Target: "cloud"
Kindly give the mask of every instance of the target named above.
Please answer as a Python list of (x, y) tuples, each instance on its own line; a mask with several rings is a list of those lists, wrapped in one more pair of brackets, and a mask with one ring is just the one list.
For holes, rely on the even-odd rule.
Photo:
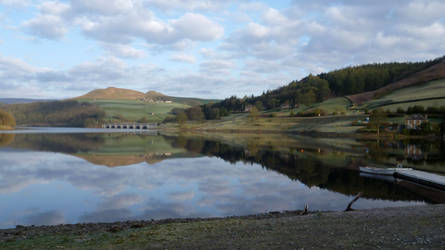
[(27, 31), (28, 33), (37, 37), (45, 38), (50, 39), (59, 39), (63, 37), (67, 32), (67, 28), (63, 20), (59, 16), (51, 15), (40, 15), (35, 18), (25, 22), (23, 26)]
[(122, 58), (133, 58), (135, 59), (140, 58), (144, 58), (145, 56), (145, 52), (141, 50), (136, 49), (130, 46), (121, 44), (103, 43), (101, 43), (102, 46), (110, 55)]
[[(165, 21), (157, 18), (153, 12), (143, 6), (140, 1), (124, 1), (120, 0), (106, 1), (103, 0), (95, 1), (77, 0), (79, 1), (72, 1), (68, 4), (56, 2), (42, 2), (39, 7), (40, 12), (37, 16), (23, 23), (23, 27), (29, 34), (39, 38), (54, 39), (60, 39), (66, 35), (70, 26), (79, 27), (85, 35), (96, 40), (108, 43), (117, 43), (122, 44), (129, 43), (135, 39), (142, 39), (151, 44), (158, 44), (165, 45), (177, 43), (183, 40), (200, 41), (209, 41), (220, 38), (224, 33), (224, 28), (214, 21), (203, 15), (198, 13), (186, 13), (176, 19), (172, 19)], [(134, 54), (134, 50), (130, 53)]]
[(177, 62), (196, 63), (196, 59), (193, 55), (187, 54), (175, 54), (171, 56), (170, 59)]
[[(123, 15), (117, 16), (104, 16), (96, 19), (84, 18), (79, 22), (85, 34), (90, 37), (101, 41), (119, 43), (128, 43), (134, 38), (139, 38), (144, 40), (150, 44), (160, 44), (165, 45), (177, 43), (183, 40), (200, 41), (210, 41), (218, 38), (222, 36), (224, 32), (223, 27), (200, 14), (188, 13), (177, 19), (173, 19), (166, 22), (156, 19), (152, 13), (148, 11), (143, 13), (133, 12)], [(196, 27), (200, 27), (198, 30)]]
[(22, 26), (29, 34), (37, 37), (49, 39), (59, 39), (65, 36), (68, 31), (68, 28), (66, 22), (63, 17), (68, 10), (70, 5), (58, 2), (48, 1), (42, 3), (39, 7), (40, 13), (35, 17), (30, 20), (24, 22)]
[(106, 210), (111, 209), (121, 209), (129, 207), (139, 203), (143, 201), (143, 197), (139, 195), (135, 194), (118, 194), (120, 195), (113, 196), (109, 198), (99, 206)]
[(206, 0), (172, 0), (168, 1), (158, 0), (145, 0), (145, 5), (149, 7), (155, 7), (159, 9), (167, 11), (174, 10), (217, 10), (226, 5), (230, 4), (231, 1), (223, 0), (214, 0), (210, 1)]
[[(182, 95), (215, 98), (222, 98), (233, 95), (241, 96), (261, 93), (268, 88), (282, 85), (311, 73), (315, 74), (352, 65), (391, 61), (417, 61), (440, 57), (445, 52), (445, 45), (441, 39), (445, 34), (445, 2), (436, 0), (354, 1), (329, 1), (325, 0), (303, 1), (295, 0), (283, 8), (274, 8), (266, 2), (189, 0), (183, 1), (136, 0), (124, 1), (120, 0), (106, 1), (73, 0), (68, 2), (44, 1), (37, 5), (36, 14), (22, 23), (21, 29), (33, 37), (56, 40), (61, 44), (78, 34), (83, 37), (97, 42), (105, 57), (87, 60), (68, 69), (46, 68), (35, 68), (31, 71), (25, 70), (21, 72), (11, 63), (6, 65), (12, 70), (4, 70), (4, 80), (2, 86), (16, 86), (13, 90), (8, 89), (6, 93), (22, 93), (19, 78), (28, 87), (51, 86), (63, 92), (62, 86), (68, 86), (65, 96), (69, 96), (69, 91), (91, 90), (91, 87), (105, 87), (114, 84), (119, 86), (144, 90), (148, 88), (160, 91), (169, 91), (169, 95)], [(176, 64), (170, 62), (199, 63), (197, 67), (190, 67), (185, 72), (182, 65)], [(142, 59), (150, 62), (152, 70), (146, 68)], [(130, 59), (139, 59), (126, 64)], [(7, 41), (2, 37), (3, 44)]]
[(210, 60), (204, 62), (200, 64), (201, 72), (204, 72), (210, 75), (211, 74), (223, 74), (227, 75), (231, 73), (231, 69), (233, 69), (235, 65), (231, 61), (227, 60)]
[(31, 4), (30, 0), (0, 0), (0, 4), (6, 5), (7, 6), (22, 7), (26, 7), (30, 5)]

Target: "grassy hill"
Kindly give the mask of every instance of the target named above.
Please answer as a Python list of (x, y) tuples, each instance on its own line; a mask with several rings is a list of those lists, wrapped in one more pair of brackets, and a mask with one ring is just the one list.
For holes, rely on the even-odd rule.
[(426, 83), (414, 85), (396, 90), (380, 98), (371, 100), (365, 103), (360, 107), (368, 109), (382, 108), (394, 111), (399, 107), (405, 109), (410, 106), (419, 105), (426, 107), (434, 106), (438, 107), (441, 106), (445, 106), (445, 78), (440, 80), (432, 81)]
[(210, 100), (194, 98), (176, 97), (167, 96), (161, 93), (154, 91), (149, 91), (145, 93), (127, 89), (110, 87), (105, 89), (97, 89), (73, 99), (83, 102), (87, 102), (98, 106), (104, 109), (105, 113), (104, 121), (119, 121), (146, 122), (155, 123), (163, 121), (167, 117), (171, 116), (170, 111), (175, 108), (186, 108), (204, 104), (218, 100)]
[(154, 91), (149, 91), (145, 93), (138, 91), (128, 89), (109, 87), (105, 89), (99, 89), (93, 90), (84, 95), (78, 97), (72, 98), (75, 100), (138, 100), (144, 102), (172, 102), (192, 106), (200, 105), (219, 101), (219, 100), (206, 99), (168, 96), (158, 92)]
[(109, 87), (105, 89), (98, 89), (91, 91), (88, 93), (82, 96), (74, 98), (75, 99), (79, 100), (92, 99), (119, 100), (134, 100), (143, 99), (145, 95), (141, 92), (127, 89)]

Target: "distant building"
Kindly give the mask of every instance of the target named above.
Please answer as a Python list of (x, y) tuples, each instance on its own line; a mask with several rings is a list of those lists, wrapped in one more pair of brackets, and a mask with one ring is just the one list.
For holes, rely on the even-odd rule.
[(245, 112), (250, 112), (250, 110), (255, 106), (251, 105), (246, 105), (244, 111)]
[(406, 119), (406, 128), (409, 129), (420, 129), (421, 125), (424, 123), (428, 122), (428, 118), (422, 115), (417, 114), (411, 116)]
[(291, 108), (289, 104), (282, 104), (280, 107), (281, 110), (289, 110)]

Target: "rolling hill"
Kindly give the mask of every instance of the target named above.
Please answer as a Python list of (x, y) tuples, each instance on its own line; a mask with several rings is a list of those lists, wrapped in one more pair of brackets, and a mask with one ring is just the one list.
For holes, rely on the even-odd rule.
[(92, 99), (119, 100), (134, 100), (143, 99), (145, 96), (145, 94), (141, 92), (127, 89), (109, 87), (105, 89), (99, 89), (93, 90), (84, 95), (74, 98), (79, 100), (86, 99)]
[(93, 90), (84, 95), (78, 97), (72, 98), (75, 100), (88, 100), (86, 101), (95, 100), (136, 100), (151, 103), (149, 102), (162, 103), (160, 102), (168, 103), (172, 102), (189, 106), (194, 106), (220, 101), (213, 99), (207, 99), (193, 98), (168, 96), (158, 92), (154, 91), (149, 91), (145, 93), (138, 91), (128, 89), (109, 87), (105, 89), (99, 89)]
[(160, 122), (171, 115), (170, 113), (173, 108), (187, 108), (212, 102), (219, 101), (195, 98), (177, 97), (171, 97), (155, 91), (149, 91), (145, 93), (138, 91), (113, 87), (109, 87), (105, 89), (98, 89), (91, 91), (84, 95), (72, 99), (79, 101), (91, 103), (97, 105), (105, 110), (105, 121), (117, 121), (146, 122), (155, 123)]

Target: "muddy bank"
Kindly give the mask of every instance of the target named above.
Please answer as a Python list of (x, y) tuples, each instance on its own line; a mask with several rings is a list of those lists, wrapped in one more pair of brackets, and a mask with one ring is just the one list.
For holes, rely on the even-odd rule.
[(332, 248), (339, 249), (350, 248), (373, 249), (377, 248), (440, 249), (445, 245), (445, 205), (377, 209), (346, 212), (329, 212), (325, 213), (317, 212), (302, 216), (299, 211), (214, 219), (173, 219), (154, 221), (141, 221), (95, 224), (64, 225), (45, 227), (19, 227), (14, 229), (0, 230), (0, 248), (40, 249), (45, 248), (93, 249), (101, 248), (114, 249), (190, 249), (204, 248), (221, 249), (284, 249), (307, 248)]

